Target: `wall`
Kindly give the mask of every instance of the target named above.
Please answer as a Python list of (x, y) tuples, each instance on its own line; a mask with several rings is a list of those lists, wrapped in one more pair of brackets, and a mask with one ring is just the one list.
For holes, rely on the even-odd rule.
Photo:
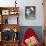
[[(42, 6), (42, 0), (33, 0), (32, 2), (31, 0), (25, 0), (25, 1), (22, 0), (22, 1), (19, 1), (21, 3), (21, 8), (20, 9), (21, 11), (20, 12), (21, 14), (20, 14), (20, 18), (21, 18), (20, 22), (22, 26), (42, 26), (43, 25), (43, 11), (42, 11), (43, 6)], [(25, 13), (24, 12), (25, 12), (25, 6), (36, 6), (36, 19), (35, 20), (27, 20), (25, 19)], [(21, 12), (22, 12), (22, 13)]]
[[(44, 15), (43, 17), (43, 11), (42, 0), (20, 0), (22, 1), (18, 0), (17, 1), (18, 4), (16, 5), (19, 6), (20, 10), (19, 8), (19, 16), (20, 14), (19, 18), (19, 22), (20, 26), (43, 26), (44, 22), (43, 24), (43, 19)], [(25, 17), (25, 6), (36, 6), (36, 16), (35, 14), (36, 18), (33, 20), (26, 20)], [(5, 7), (9, 6), (7, 7), (14, 6), (15, 5), (14, 1), (16, 0), (0, 0), (0, 6), (2, 7), (6, 6)]]

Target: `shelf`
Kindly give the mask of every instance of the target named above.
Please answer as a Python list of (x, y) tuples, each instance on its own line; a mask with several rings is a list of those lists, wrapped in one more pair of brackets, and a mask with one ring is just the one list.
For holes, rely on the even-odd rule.
[[(14, 40), (16, 41), (9, 40), (11, 41), (3, 41), (4, 43), (14, 43), (12, 42), (16, 43), (14, 42), (19, 42), (19, 40)], [(1, 41), (1, 42), (2, 42), (2, 41)]]
[(1, 31), (6, 28), (12, 29), (14, 31), (16, 29), (18, 33), (20, 27), (19, 26), (18, 24), (14, 25), (16, 24), (1, 24), (0, 27), (1, 27)]
[(18, 46), (18, 42), (17, 41), (13, 42), (14, 41), (10, 42), (2, 42), (3, 46)]
[[(18, 17), (19, 17), (19, 7), (0, 7), (0, 15), (1, 15), (0, 21), (2, 22), (0, 24), (18, 24)], [(8, 18), (11, 17), (11, 18)], [(16, 12), (17, 12), (17, 13)], [(17, 17), (16, 17), (17, 16)], [(14, 17), (14, 18), (13, 17)], [(12, 18), (13, 18), (13, 19)], [(14, 21), (14, 22), (13, 22)]]
[[(19, 7), (0, 7), (0, 31), (1, 33), (0, 34), (1, 39), (0, 39), (0, 46), (18, 46), (19, 39), (17, 39), (18, 38), (18, 32), (19, 32), (20, 27), (18, 23), (18, 17), (19, 17)], [(2, 39), (6, 37), (5, 35), (7, 35), (7, 38), (6, 39)], [(6, 33), (5, 35), (3, 34)], [(13, 22), (14, 21), (14, 23)], [(7, 31), (5, 32), (5, 31)], [(7, 33), (7, 32), (9, 32)], [(10, 39), (10, 38), (12, 38)], [(9, 29), (10, 29), (10, 30)], [(13, 31), (13, 32), (12, 31)], [(12, 33), (11, 33), (12, 32)], [(9, 39), (9, 40), (8, 39)], [(14, 40), (15, 39), (15, 40)], [(7, 41), (8, 40), (8, 41)]]

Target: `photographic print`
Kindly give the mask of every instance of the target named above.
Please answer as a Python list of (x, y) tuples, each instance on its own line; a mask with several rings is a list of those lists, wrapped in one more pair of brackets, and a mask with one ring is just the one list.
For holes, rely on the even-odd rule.
[(30, 20), (31, 19), (35, 19), (36, 7), (34, 6), (26, 6), (25, 9), (25, 18)]
[(9, 10), (2, 10), (2, 15), (9, 15)]

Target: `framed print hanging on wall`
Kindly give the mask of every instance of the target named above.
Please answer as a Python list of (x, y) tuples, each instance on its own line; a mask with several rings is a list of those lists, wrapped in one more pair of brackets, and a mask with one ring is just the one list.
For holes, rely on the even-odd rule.
[(31, 18), (31, 20), (34, 19), (35, 19), (36, 7), (34, 6), (26, 6), (25, 9), (25, 18), (30, 20)]

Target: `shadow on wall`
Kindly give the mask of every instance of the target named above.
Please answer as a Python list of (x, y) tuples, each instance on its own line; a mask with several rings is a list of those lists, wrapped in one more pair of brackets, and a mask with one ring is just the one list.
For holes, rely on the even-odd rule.
[(38, 38), (41, 43), (43, 43), (43, 33), (42, 26), (21, 26), (20, 29), (19, 35), (20, 43), (22, 39), (26, 30), (29, 28), (31, 28), (35, 31), (33, 32), (36, 32)]

